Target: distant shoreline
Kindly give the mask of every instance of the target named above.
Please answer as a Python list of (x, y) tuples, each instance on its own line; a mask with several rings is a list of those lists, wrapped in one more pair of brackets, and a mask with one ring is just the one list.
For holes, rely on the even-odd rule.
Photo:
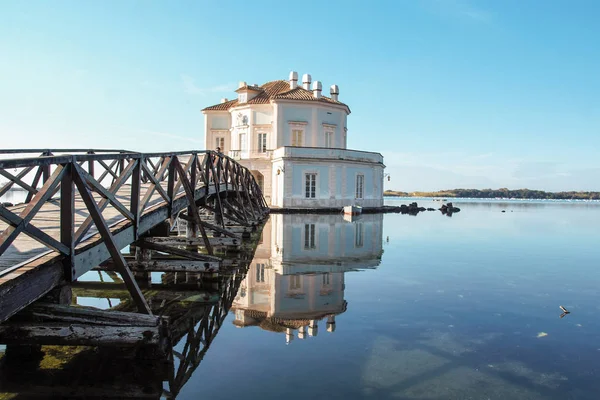
[(600, 192), (571, 191), (569, 192), (547, 192), (538, 190), (522, 189), (512, 190), (504, 189), (485, 189), (481, 190), (475, 189), (459, 189), (445, 190), (434, 192), (407, 192), (387, 190), (384, 192), (384, 196), (389, 197), (442, 198), (446, 199), (459, 198), (494, 199), (499, 199), (546, 200), (600, 200)]

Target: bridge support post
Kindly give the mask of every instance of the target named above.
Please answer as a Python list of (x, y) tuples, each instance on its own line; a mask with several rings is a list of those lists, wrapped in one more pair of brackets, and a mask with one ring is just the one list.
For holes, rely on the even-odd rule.
[[(198, 235), (198, 224), (194, 221), (187, 221), (186, 230), (186, 238), (189, 239), (196, 239)], [(187, 244), (186, 249), (190, 251), (198, 251), (198, 246), (196, 245), (188, 245)], [(189, 206), (188, 206), (187, 215), (192, 215), (192, 213)]]
[(68, 247), (70, 251), (69, 255), (64, 258), (63, 263), (64, 276), (69, 281), (74, 281), (76, 274), (74, 262), (75, 234), (75, 223), (74, 219), (75, 205), (74, 184), (73, 179), (74, 169), (71, 163), (65, 166), (65, 172), (62, 178), (60, 186), (60, 240), (62, 244)]

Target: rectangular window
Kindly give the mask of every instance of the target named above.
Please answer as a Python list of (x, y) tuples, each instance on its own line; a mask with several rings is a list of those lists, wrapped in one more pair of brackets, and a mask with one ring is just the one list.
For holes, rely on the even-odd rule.
[(315, 224), (305, 224), (304, 241), (304, 248), (307, 249), (314, 249), (316, 248), (315, 243)]
[(259, 133), (258, 136), (258, 152), (263, 153), (267, 151), (267, 134), (265, 133)]
[(358, 199), (362, 199), (364, 195), (364, 175), (357, 175), (356, 178), (356, 189), (355, 198)]
[(247, 99), (247, 95), (246, 93), (242, 93), (240, 94), (239, 95), (239, 103), (246, 103)]
[(360, 223), (356, 223), (355, 230), (355, 247), (363, 247), (364, 243), (364, 230), (363, 223), (358, 222)]
[(220, 148), (222, 152), (223, 150), (224, 152), (224, 148), (225, 138), (223, 137), (216, 137), (216, 143), (215, 148)]
[(245, 151), (247, 151), (247, 146), (246, 135), (245, 133), (241, 133), (240, 132), (239, 137), (240, 150)]
[(290, 279), (290, 290), (294, 291), (296, 290), (300, 290), (302, 287), (302, 276), (300, 275), (291, 275), (289, 279)]
[(295, 129), (296, 130), (292, 130), (292, 144), (290, 145), (298, 147), (303, 146), (303, 130), (299, 130)]
[(325, 273), (324, 275), (323, 273), (323, 286), (329, 286), (330, 284), (330, 275), (329, 273)]
[(315, 198), (316, 196), (316, 173), (309, 173), (305, 175), (305, 198)]
[(326, 131), (325, 134), (325, 147), (328, 148), (333, 148), (334, 146), (334, 132), (330, 131)]
[(265, 281), (264, 275), (265, 269), (265, 264), (263, 263), (257, 263), (256, 266), (256, 282), (260, 283), (264, 283)]

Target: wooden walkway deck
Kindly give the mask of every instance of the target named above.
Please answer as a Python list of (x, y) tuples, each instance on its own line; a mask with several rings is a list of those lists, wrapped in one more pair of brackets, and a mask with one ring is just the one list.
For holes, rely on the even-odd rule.
[[(0, 208), (0, 323), (47, 293), (62, 282), (72, 281), (110, 258), (122, 268), (120, 272), (130, 289), (139, 289), (132, 279), (131, 273), (119, 251), (137, 240), (154, 227), (186, 210), (188, 218), (199, 227), (209, 249), (210, 245), (203, 226), (212, 224), (201, 221), (197, 207), (202, 204), (209, 209), (236, 220), (244, 220), (249, 215), (266, 214), (266, 205), (256, 182), (248, 170), (221, 154), (209, 152), (188, 152), (145, 155), (137, 153), (95, 156), (49, 156), (19, 160), (0, 160), (0, 173), (31, 193), (25, 204)], [(28, 184), (24, 179), (35, 167), (38, 171)], [(104, 173), (98, 178), (93, 165), (104, 167)], [(35, 188), (43, 175), (45, 181), (42, 188)], [(8, 173), (12, 168), (21, 169), (19, 173)], [(6, 192), (6, 184), (0, 191), (0, 195)], [(206, 204), (208, 198), (212, 199), (211, 205)], [(81, 165), (88, 165), (87, 172)], [(232, 203), (225, 203), (229, 197)]]
[[(49, 253), (48, 248), (38, 241), (27, 235), (19, 235), (7, 250), (0, 258), (0, 284), (10, 270), (18, 270), (19, 266), (32, 262), (36, 258)], [(60, 241), (60, 202), (56, 199), (45, 203), (32, 220), (31, 223), (58, 241)], [(75, 230), (77, 230), (89, 215), (85, 205), (80, 195), (76, 195), (75, 204)], [(108, 225), (113, 229), (120, 222), (125, 220), (121, 213), (112, 206), (108, 206), (102, 213)], [(116, 196), (126, 208), (130, 208), (130, 201), (131, 185), (123, 185), (118, 191)], [(149, 201), (149, 208), (166, 204), (158, 192), (154, 193)], [(21, 204), (16, 206), (8, 207), (10, 211), (18, 215), (25, 210), (28, 204)], [(89, 232), (90, 239), (84, 241), (75, 248), (78, 249), (89, 244), (92, 235), (98, 232), (96, 228), (92, 227)], [(0, 231), (4, 231), (9, 225), (0, 220)], [(93, 193), (95, 199), (98, 203), (102, 198), (99, 194)], [(145, 192), (151, 185), (143, 183), (142, 187)], [(166, 191), (166, 183), (161, 184)], [(178, 195), (184, 193), (182, 188)]]

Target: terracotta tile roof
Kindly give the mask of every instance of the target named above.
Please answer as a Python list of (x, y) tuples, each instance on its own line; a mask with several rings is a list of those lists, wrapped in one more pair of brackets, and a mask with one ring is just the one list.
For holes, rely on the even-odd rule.
[(307, 90), (301, 87), (296, 87), (298, 88), (291, 90), (286, 91), (288, 92), (278, 94), (272, 97), (274, 99), (304, 100), (305, 101), (317, 101), (327, 103), (340, 105), (347, 106), (347, 105), (341, 102), (333, 100), (330, 98), (325, 96), (321, 96), (321, 98), (315, 98), (312, 91)]
[(258, 91), (262, 91), (263, 90), (261, 87), (252, 85), (245, 85), (241, 87), (240, 87), (234, 91), (237, 92), (244, 90)]
[(236, 106), (239, 100), (235, 99), (226, 102), (207, 107), (202, 110), (203, 111), (227, 111), (232, 107)]
[(255, 97), (248, 101), (248, 104), (268, 104), (273, 97), (279, 94), (290, 90), (289, 82), (284, 80), (277, 80), (275, 81), (267, 82), (260, 87), (264, 90)]
[[(290, 90), (289, 82), (285, 80), (277, 80), (275, 81), (268, 82), (260, 86), (261, 92), (256, 96), (244, 104), (267, 104), (274, 99), (310, 101), (315, 101), (323, 103), (348, 107), (347, 105), (341, 102), (332, 100), (331, 98), (324, 96), (318, 99), (314, 97), (313, 92), (305, 89), (299, 86), (295, 89)], [(225, 111), (240, 104), (236, 99), (228, 102), (219, 104), (204, 108), (202, 111)], [(252, 87), (244, 87), (251, 90)]]

